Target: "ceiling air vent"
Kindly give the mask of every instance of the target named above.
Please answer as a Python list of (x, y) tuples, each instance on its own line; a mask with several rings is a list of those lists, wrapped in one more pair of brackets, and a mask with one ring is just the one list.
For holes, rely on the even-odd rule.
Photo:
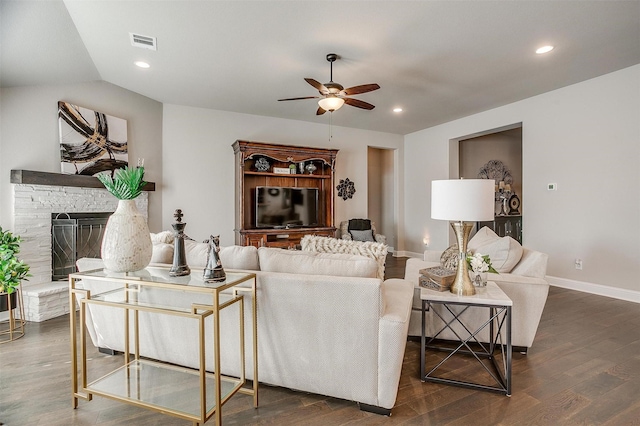
[(132, 33), (129, 33), (132, 46), (137, 47), (153, 50), (157, 50), (156, 39), (157, 38), (133, 33)]

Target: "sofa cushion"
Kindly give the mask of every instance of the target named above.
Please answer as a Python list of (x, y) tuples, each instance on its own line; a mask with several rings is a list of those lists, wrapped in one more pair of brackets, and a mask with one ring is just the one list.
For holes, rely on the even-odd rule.
[(517, 241), (510, 237), (500, 237), (487, 227), (483, 227), (468, 243), (468, 248), (471, 252), (489, 256), (492, 266), (500, 273), (509, 273), (518, 263), (522, 256), (523, 248)]
[(261, 247), (258, 251), (260, 270), (270, 272), (280, 272), (300, 274), (376, 278), (378, 269), (377, 262), (373, 259), (358, 255), (327, 253), (321, 253), (306, 251), (298, 251)]
[[(260, 270), (258, 258), (257, 248), (252, 246), (234, 246), (221, 247), (219, 254), (221, 263), (223, 268), (228, 269)], [(185, 240), (185, 251), (188, 265), (192, 268), (204, 269), (206, 266), (209, 244), (202, 242), (198, 242), (191, 240)]]
[[(197, 268), (202, 269), (206, 266), (207, 256), (209, 245), (205, 243), (198, 242), (193, 240), (185, 239), (184, 243), (185, 247), (185, 251), (187, 264), (190, 268)], [(225, 266), (223, 262), (223, 269)]]
[(374, 242), (373, 231), (369, 229), (370, 230), (351, 230), (349, 231), (354, 241), (367, 241)]
[(173, 244), (171, 244), (160, 242), (156, 242), (158, 243), (153, 243), (151, 263), (158, 263), (171, 264), (173, 261), (174, 248)]
[(249, 270), (258, 270), (260, 269), (258, 257), (258, 249), (253, 246), (241, 246), (233, 245), (226, 247), (221, 247), (219, 255), (223, 268)]

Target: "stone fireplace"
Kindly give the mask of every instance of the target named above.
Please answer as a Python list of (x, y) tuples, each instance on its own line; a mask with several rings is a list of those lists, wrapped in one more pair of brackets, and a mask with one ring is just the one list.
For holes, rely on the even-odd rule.
[[(68, 281), (52, 281), (52, 217), (62, 213), (84, 216), (93, 213), (114, 212), (119, 201), (105, 189), (101, 185), (97, 179), (93, 177), (22, 171), (12, 171), (11, 183), (13, 183), (14, 219), (13, 232), (22, 237), (20, 258), (29, 265), (32, 277), (22, 283), (26, 320), (38, 322), (66, 314), (69, 310)], [(141, 213), (148, 218), (148, 193), (145, 192), (135, 200)]]

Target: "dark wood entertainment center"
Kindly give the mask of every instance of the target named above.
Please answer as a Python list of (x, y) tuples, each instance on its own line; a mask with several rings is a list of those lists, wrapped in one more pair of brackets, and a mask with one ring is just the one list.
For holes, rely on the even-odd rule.
[[(334, 216), (334, 199), (333, 194), (335, 161), (338, 150), (237, 140), (232, 145), (235, 156), (235, 189), (235, 242), (239, 245), (246, 245), (288, 248), (295, 248), (305, 234), (335, 237)], [(268, 186), (298, 188), (318, 188), (318, 226), (282, 228), (256, 228), (255, 190), (260, 186)], [(311, 163), (317, 168), (311, 174), (306, 170), (300, 174), (299, 165), (302, 161), (307, 165)], [(276, 168), (283, 172), (287, 169), (291, 170), (294, 165), (296, 173), (275, 173)]]

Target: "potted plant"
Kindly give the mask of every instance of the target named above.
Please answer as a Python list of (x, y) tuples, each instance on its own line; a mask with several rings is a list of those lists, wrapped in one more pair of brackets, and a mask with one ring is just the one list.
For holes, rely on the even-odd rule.
[(12, 308), (16, 306), (16, 291), (22, 280), (26, 280), (29, 275), (29, 266), (16, 257), (20, 250), (19, 245), (22, 240), (19, 236), (14, 236), (10, 231), (4, 231), (0, 226), (0, 311), (7, 311), (10, 305)]
[(152, 244), (146, 219), (139, 211), (134, 200), (142, 193), (142, 189), (146, 183), (143, 179), (144, 175), (143, 161), (136, 167), (129, 167), (117, 170), (113, 177), (109, 174), (100, 174), (96, 177), (101, 181), (107, 190), (119, 200), (117, 209), (108, 220), (103, 237), (101, 248), (101, 255), (106, 269), (116, 272), (129, 272), (143, 269), (150, 263), (152, 254)]

